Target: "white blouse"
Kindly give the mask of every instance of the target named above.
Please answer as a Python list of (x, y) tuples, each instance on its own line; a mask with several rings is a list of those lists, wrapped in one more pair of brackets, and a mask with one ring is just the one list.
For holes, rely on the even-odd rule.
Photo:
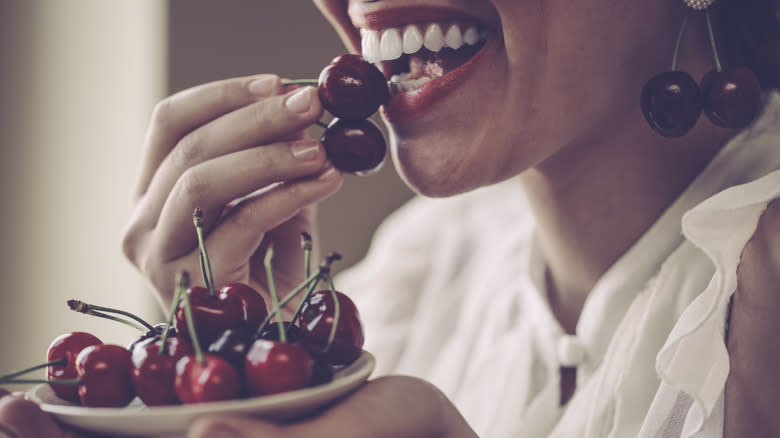
[[(391, 373), (417, 376), (433, 382), (451, 399), (482, 438), (535, 437), (722, 437), (723, 393), (730, 363), (723, 339), (727, 305), (735, 288), (738, 259), (768, 202), (780, 195), (780, 94), (767, 95), (762, 115), (750, 128), (733, 139), (639, 241), (601, 277), (586, 300), (574, 336), (567, 335), (550, 311), (545, 291), (544, 264), (534, 240), (534, 223), (518, 183), (513, 180), (448, 199), (415, 198), (380, 226), (366, 259), (337, 278), (337, 286), (354, 297), (366, 329), (366, 349), (377, 357), (377, 375)], [(560, 406), (560, 366), (577, 366), (577, 390), (566, 406)]]

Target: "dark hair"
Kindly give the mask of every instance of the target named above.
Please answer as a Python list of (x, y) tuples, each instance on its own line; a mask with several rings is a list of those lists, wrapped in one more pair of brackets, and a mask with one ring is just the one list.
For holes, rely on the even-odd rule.
[(712, 6), (717, 8), (719, 16), (719, 27), (722, 32), (722, 38), (725, 58), (747, 66), (755, 72), (759, 79), (762, 89), (780, 88), (780, 0), (719, 0)]

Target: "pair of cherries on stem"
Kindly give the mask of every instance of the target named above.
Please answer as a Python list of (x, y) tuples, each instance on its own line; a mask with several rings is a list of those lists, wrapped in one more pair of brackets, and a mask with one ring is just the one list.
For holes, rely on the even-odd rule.
[[(196, 286), (191, 287), (186, 291), (198, 329), (199, 340), (203, 346), (207, 346), (219, 338), (226, 329), (244, 330), (250, 332), (258, 330), (261, 324), (268, 314), (265, 301), (260, 294), (248, 285), (241, 283), (231, 283), (223, 286), (217, 294), (214, 284), (210, 261), (205, 246), (203, 231), (203, 214), (200, 209), (196, 209), (193, 214), (193, 222), (196, 229), (200, 251), (200, 265), (206, 287)], [(189, 338), (184, 301), (177, 301), (174, 323), (180, 337)]]
[[(48, 383), (57, 396), (63, 399), (89, 407), (121, 407), (127, 405), (135, 396), (135, 391), (130, 374), (132, 367), (129, 351), (121, 346), (104, 343), (93, 335), (83, 332), (73, 332), (59, 336), (52, 341), (48, 350), (46, 363), (0, 377), (0, 383)], [(43, 367), (47, 367), (47, 380), (43, 381), (36, 379), (18, 379), (17, 377)]]
[(703, 76), (699, 84), (688, 73), (675, 70), (680, 45), (688, 17), (683, 22), (674, 51), (671, 70), (657, 75), (650, 79), (642, 89), (640, 103), (643, 114), (652, 129), (662, 136), (672, 138), (681, 137), (694, 127), (702, 112), (717, 126), (733, 129), (740, 129), (749, 125), (756, 116), (760, 103), (761, 90), (759, 80), (751, 70), (745, 67), (722, 68), (718, 55), (708, 11), (704, 11), (713, 52), (716, 68)]
[(346, 54), (336, 58), (322, 70), (317, 80), (303, 80), (285, 81), (285, 85), (317, 85), (318, 94), (324, 108), (336, 118), (328, 125), (323, 125), (325, 130), (321, 137), (321, 141), (333, 166), (340, 170), (361, 175), (367, 175), (379, 169), (384, 161), (387, 149), (386, 142), (382, 133), (376, 125), (368, 118), (389, 100), (389, 90), (386, 79), (379, 69), (358, 55)]

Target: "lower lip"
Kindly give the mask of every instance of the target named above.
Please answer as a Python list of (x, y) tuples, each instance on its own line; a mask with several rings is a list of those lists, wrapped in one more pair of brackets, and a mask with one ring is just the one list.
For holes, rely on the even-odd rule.
[(463, 84), (477, 69), (482, 59), (498, 45), (496, 37), (490, 37), (484, 47), (465, 63), (451, 72), (428, 82), (419, 88), (392, 96), (390, 100), (382, 109), (385, 118), (391, 122), (401, 122), (419, 117), (432, 106), (443, 100), (454, 90)]

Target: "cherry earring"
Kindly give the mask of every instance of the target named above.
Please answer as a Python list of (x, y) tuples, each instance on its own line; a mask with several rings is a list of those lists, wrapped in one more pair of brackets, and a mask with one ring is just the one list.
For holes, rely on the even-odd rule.
[[(651, 128), (662, 136), (672, 138), (681, 137), (694, 127), (702, 111), (717, 126), (729, 128), (742, 128), (750, 124), (757, 113), (760, 101), (760, 87), (758, 79), (752, 71), (744, 66), (723, 70), (718, 54), (708, 8), (715, 0), (682, 0), (692, 9), (684, 19), (674, 49), (671, 70), (654, 76), (643, 87), (640, 101), (642, 112)], [(716, 68), (705, 75), (699, 85), (688, 73), (676, 70), (679, 49), (690, 13), (704, 10)]]

